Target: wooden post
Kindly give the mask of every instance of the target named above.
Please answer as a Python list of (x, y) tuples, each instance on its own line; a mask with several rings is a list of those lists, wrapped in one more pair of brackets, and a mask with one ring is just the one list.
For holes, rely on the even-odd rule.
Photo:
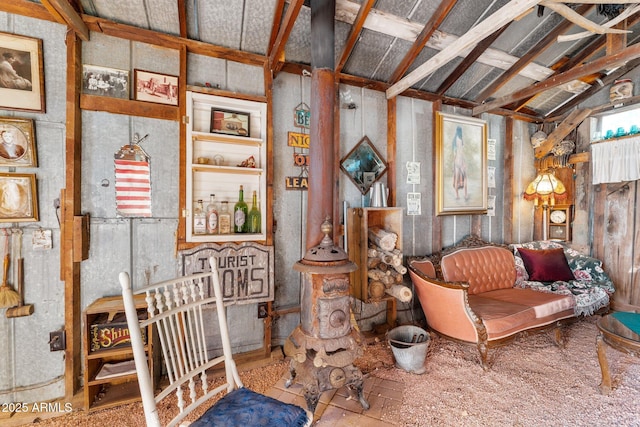
[(389, 194), (387, 202), (389, 206), (397, 206), (396, 195), (397, 190), (396, 173), (396, 167), (397, 137), (396, 133), (397, 125), (397, 97), (387, 100), (387, 164), (388, 168), (387, 173), (387, 187), (389, 190)]
[(519, 194), (524, 189), (514, 188), (513, 171), (514, 171), (513, 162), (514, 159), (513, 150), (514, 118), (508, 117), (505, 124), (505, 144), (504, 161), (503, 165), (504, 171), (503, 193), (505, 196), (505, 200), (503, 200), (503, 242), (513, 242), (513, 194)]
[(80, 377), (82, 364), (81, 349), (82, 336), (81, 331), (81, 323), (80, 262), (74, 261), (73, 254), (76, 249), (74, 245), (74, 224), (75, 216), (81, 214), (81, 142), (82, 138), (81, 127), (80, 94), (82, 71), (81, 42), (74, 32), (67, 32), (66, 38), (67, 54), (66, 129), (65, 152), (65, 162), (67, 166), (65, 174), (65, 188), (61, 193), (62, 220), (61, 227), (61, 248), (60, 252), (61, 272), (61, 278), (65, 284), (65, 329), (67, 346), (65, 350), (65, 398), (69, 402), (80, 388)]
[[(434, 202), (432, 213), (432, 245), (431, 252), (439, 252), (442, 248), (442, 237), (441, 220), (436, 214), (436, 206)], [(435, 124), (437, 120), (436, 113), (442, 110), (442, 101), (437, 101), (433, 103), (433, 118), (432, 122)], [(437, 171), (436, 144), (434, 143), (432, 147), (432, 171)], [(437, 198), (438, 190), (436, 180), (434, 175), (432, 191), (433, 199)], [(432, 141), (437, 141), (436, 128), (434, 124), (433, 129)]]

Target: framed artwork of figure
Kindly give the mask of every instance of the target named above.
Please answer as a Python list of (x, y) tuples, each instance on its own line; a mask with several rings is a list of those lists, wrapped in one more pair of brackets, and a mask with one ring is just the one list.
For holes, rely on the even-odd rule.
[(0, 109), (45, 112), (44, 72), (42, 48), (42, 40), (9, 33), (0, 32)]
[(0, 166), (17, 167), (37, 167), (37, 154), (35, 142), (34, 121), (29, 119), (4, 118), (0, 117)]
[(436, 121), (436, 153), (437, 215), (460, 214), (485, 214), (487, 210), (487, 125), (485, 121), (473, 118), (437, 112)]
[(0, 222), (21, 222), (38, 221), (38, 209), (36, 179), (35, 174), (0, 173)]

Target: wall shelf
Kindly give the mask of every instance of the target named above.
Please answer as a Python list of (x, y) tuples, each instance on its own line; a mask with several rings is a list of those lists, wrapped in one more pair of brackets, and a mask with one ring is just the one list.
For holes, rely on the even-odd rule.
[[(185, 194), (185, 241), (191, 243), (261, 241), (266, 240), (267, 180), (267, 107), (266, 102), (227, 97), (192, 91), (187, 91)], [(215, 200), (219, 208), (221, 201), (227, 201), (231, 214), (238, 197), (240, 185), (244, 188), (244, 200), (251, 210), (253, 191), (256, 191), (261, 216), (262, 232), (257, 234), (242, 233), (232, 234), (194, 234), (193, 229), (193, 217), (194, 203), (201, 199), (206, 208), (211, 194), (215, 194)], [(212, 110), (239, 112), (249, 117), (248, 136), (211, 132)], [(256, 167), (247, 167), (237, 166), (252, 158)], [(200, 158), (206, 158), (207, 162), (199, 162)]]

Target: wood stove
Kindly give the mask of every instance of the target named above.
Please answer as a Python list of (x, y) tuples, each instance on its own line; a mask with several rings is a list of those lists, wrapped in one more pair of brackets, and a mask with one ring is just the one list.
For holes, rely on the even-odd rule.
[(340, 248), (335, 246), (330, 236), (332, 227), (328, 219), (321, 226), (325, 236), (319, 245), (308, 250), (304, 258), (295, 264), (293, 268), (302, 274), (301, 309), (301, 323), (291, 334), (285, 344), (285, 353), (291, 357), (290, 368), (291, 377), (285, 384), (287, 388), (296, 381), (304, 386), (304, 395), (309, 411), (314, 412), (322, 392), (347, 386), (353, 396), (357, 398), (364, 409), (368, 409), (369, 405), (363, 394), (363, 377), (361, 371), (353, 365), (354, 360), (362, 354), (360, 333), (352, 326), (350, 312), (350, 296), (349, 273), (356, 270), (357, 266), (349, 260), (347, 254)]

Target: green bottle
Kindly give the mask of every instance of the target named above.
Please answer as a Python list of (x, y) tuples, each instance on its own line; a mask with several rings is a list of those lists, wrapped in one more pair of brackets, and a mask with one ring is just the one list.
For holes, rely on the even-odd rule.
[(234, 233), (246, 233), (248, 230), (248, 221), (247, 223), (248, 208), (247, 204), (244, 202), (243, 198), (244, 194), (242, 185), (240, 185), (239, 194), (239, 198), (238, 202), (234, 205)]
[(257, 196), (256, 191), (253, 191), (252, 207), (248, 215), (248, 233), (261, 233), (261, 214), (257, 204)]

